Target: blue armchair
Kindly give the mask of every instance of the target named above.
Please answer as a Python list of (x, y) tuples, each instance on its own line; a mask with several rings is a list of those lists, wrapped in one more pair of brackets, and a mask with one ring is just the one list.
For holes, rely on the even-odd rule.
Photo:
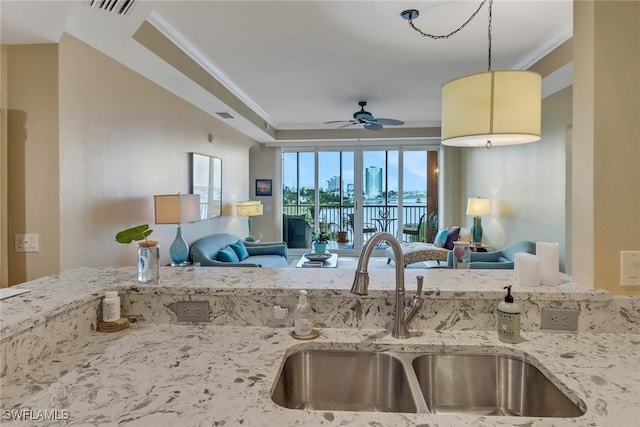
[(294, 216), (283, 214), (283, 241), (286, 242), (289, 248), (311, 248), (312, 231), (311, 227), (307, 222), (304, 216)]
[[(221, 233), (207, 236), (196, 241), (191, 245), (190, 250), (191, 255), (194, 262), (198, 262), (203, 266), (228, 267), (288, 267), (288, 254), (287, 245), (283, 242), (262, 243), (246, 242), (235, 236), (225, 233)], [(244, 256), (239, 256), (233, 246), (239, 244), (241, 251), (243, 246), (246, 252), (242, 251)]]
[[(488, 252), (471, 252), (470, 269), (514, 269), (514, 257), (516, 253), (523, 252), (534, 254), (536, 253), (536, 247), (534, 242), (528, 241), (521, 241), (507, 246), (501, 250)], [(453, 268), (454, 260), (453, 251), (448, 253), (447, 262), (449, 267)]]

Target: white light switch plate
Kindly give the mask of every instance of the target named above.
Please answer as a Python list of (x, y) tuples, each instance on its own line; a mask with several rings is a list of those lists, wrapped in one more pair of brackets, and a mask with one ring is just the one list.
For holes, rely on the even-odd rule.
[(621, 281), (621, 286), (640, 286), (640, 251), (621, 251), (620, 255), (621, 265), (620, 273)]
[(38, 234), (15, 234), (15, 252), (39, 252)]

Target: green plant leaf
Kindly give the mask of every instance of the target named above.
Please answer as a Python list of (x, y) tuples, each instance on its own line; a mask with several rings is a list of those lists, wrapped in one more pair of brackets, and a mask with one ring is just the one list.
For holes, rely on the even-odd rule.
[(144, 224), (121, 231), (115, 235), (115, 239), (118, 243), (127, 244), (133, 241), (139, 241), (144, 240), (154, 231), (149, 229), (149, 224)]

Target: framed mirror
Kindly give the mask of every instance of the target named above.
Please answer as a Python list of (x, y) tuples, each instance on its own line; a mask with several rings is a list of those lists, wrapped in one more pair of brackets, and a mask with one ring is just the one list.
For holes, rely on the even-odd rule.
[(216, 157), (194, 153), (189, 153), (189, 159), (190, 171), (189, 176), (190, 180), (189, 185), (189, 190), (191, 194), (196, 194), (200, 195), (200, 218), (204, 220), (209, 218), (221, 216), (222, 210), (222, 160)]

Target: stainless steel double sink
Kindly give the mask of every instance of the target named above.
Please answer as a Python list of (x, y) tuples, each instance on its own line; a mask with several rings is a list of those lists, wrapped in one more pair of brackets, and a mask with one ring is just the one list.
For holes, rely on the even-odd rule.
[(509, 355), (456, 353), (424, 353), (324, 350), (313, 349), (296, 351), (285, 358), (273, 388), (272, 400), (285, 408), (297, 409), (448, 414), (547, 417), (579, 417), (585, 413), (586, 406), (576, 397), (571, 399), (537, 368), (522, 358)]

